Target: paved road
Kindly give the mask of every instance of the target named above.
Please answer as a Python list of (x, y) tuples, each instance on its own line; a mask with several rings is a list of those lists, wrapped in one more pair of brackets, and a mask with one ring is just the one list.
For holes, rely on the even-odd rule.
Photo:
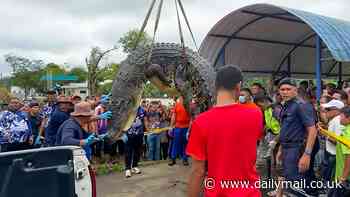
[(165, 163), (159, 163), (161, 164), (151, 165), (140, 169), (144, 172), (140, 175), (134, 175), (133, 177), (126, 179), (123, 173), (117, 173), (106, 176), (97, 177), (97, 196), (100, 197), (169, 197), (180, 197), (185, 196), (186, 192), (187, 182), (187, 178), (190, 172), (190, 167), (185, 167), (179, 164), (172, 167), (170, 167)]
[[(181, 197), (186, 196), (187, 184), (187, 180), (190, 173), (190, 167), (185, 167), (180, 164), (170, 167), (165, 162), (150, 165), (147, 162), (147, 166), (140, 169), (144, 172), (140, 175), (135, 175), (132, 177), (127, 179), (124, 177), (124, 173), (117, 173), (111, 174), (107, 176), (101, 176), (97, 177), (97, 196), (100, 197)], [(263, 196), (267, 196), (265, 191), (263, 191)], [(260, 174), (264, 177), (264, 172)]]
[(124, 177), (124, 173), (117, 173), (111, 174), (107, 176), (103, 176), (97, 177), (97, 196), (100, 197), (181, 197), (186, 196), (187, 183), (188, 177), (190, 173), (190, 167), (186, 167), (181, 164), (178, 164), (170, 168), (165, 162), (152, 164), (146, 163), (147, 166), (140, 169), (144, 172), (140, 175), (135, 175), (132, 177), (127, 179)]

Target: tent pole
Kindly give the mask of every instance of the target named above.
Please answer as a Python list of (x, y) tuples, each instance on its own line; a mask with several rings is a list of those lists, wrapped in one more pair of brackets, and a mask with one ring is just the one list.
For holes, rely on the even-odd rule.
[(338, 67), (338, 85), (340, 89), (342, 84), (342, 79), (343, 69), (342, 62), (339, 62)]
[(220, 66), (226, 65), (226, 59), (225, 61), (226, 57), (225, 54), (226, 48), (222, 48), (219, 53), (214, 64), (214, 67), (217, 67), (219, 63), (219, 67)]
[(287, 59), (287, 68), (288, 70), (287, 69), (288, 73), (288, 77), (291, 77), (291, 55), (289, 55)]
[(316, 88), (317, 86), (316, 96), (318, 103), (320, 100), (322, 91), (321, 70), (321, 64), (322, 66), (321, 57), (321, 40), (319, 36), (320, 35), (316, 35), (316, 62), (315, 66), (316, 72)]

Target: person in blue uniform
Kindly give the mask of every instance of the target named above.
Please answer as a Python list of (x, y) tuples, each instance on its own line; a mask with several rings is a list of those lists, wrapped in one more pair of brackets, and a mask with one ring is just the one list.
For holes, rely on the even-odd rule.
[(314, 190), (307, 187), (310, 183), (316, 179), (313, 169), (315, 156), (318, 150), (316, 123), (316, 114), (312, 104), (298, 98), (296, 81), (290, 78), (285, 78), (279, 84), (279, 91), (283, 100), (283, 105), (280, 117), (281, 126), (280, 137), (280, 149), (277, 158), (278, 160), (282, 160), (283, 166), (283, 176), (288, 181), (305, 181), (307, 185), (306, 188), (288, 188), (288, 190), (298, 196), (302, 196), (306, 193), (309, 195), (317, 195), (317, 191)]

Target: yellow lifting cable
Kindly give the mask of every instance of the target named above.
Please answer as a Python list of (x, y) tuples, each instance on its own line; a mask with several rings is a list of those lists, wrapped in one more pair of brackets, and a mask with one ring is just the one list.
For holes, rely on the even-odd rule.
[(327, 130), (321, 127), (319, 127), (321, 134), (334, 140), (340, 143), (341, 143), (347, 147), (350, 148), (350, 140), (346, 138), (345, 138), (342, 136), (337, 135), (333, 132)]
[(165, 127), (163, 128), (158, 128), (152, 129), (148, 129), (146, 133), (145, 131), (145, 134), (158, 134), (169, 130), (173, 128), (171, 127)]

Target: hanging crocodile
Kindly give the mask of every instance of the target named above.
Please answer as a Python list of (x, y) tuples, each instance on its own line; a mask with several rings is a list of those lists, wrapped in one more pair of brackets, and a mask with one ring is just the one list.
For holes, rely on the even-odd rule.
[[(148, 80), (163, 92), (171, 96), (182, 95), (184, 98), (184, 104), (187, 111), (190, 112), (190, 108), (189, 104), (192, 99), (195, 99), (196, 106), (193, 111), (202, 112), (206, 110), (213, 104), (214, 94), (214, 88), (215, 72), (208, 62), (197, 53), (187, 48), (184, 50), (181, 45), (169, 43), (156, 43), (152, 46), (147, 46), (139, 47), (127, 57), (127, 59), (121, 63), (120, 69), (113, 83), (112, 92), (111, 104), (110, 108), (113, 114), (111, 126), (109, 130), (109, 136), (117, 140), (121, 135), (123, 131), (127, 130), (131, 125), (136, 115), (136, 112), (140, 102), (144, 85)], [(149, 58), (149, 53), (152, 56)]]

